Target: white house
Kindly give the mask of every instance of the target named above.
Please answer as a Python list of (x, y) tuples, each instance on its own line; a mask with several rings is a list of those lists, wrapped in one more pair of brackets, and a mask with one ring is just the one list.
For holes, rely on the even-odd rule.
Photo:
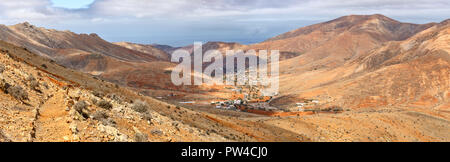
[(308, 103), (296, 103), (297, 107), (303, 107)]

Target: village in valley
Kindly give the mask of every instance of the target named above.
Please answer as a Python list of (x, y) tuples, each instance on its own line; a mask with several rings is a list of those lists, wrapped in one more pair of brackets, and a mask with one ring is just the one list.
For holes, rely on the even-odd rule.
[[(314, 98), (303, 98), (293, 97), (289, 99), (290, 101), (288, 105), (283, 101), (288, 95), (276, 93), (266, 97), (263, 92), (269, 86), (262, 84), (265, 80), (257, 76), (251, 75), (249, 74), (256, 71), (248, 70), (244, 71), (236, 71), (235, 76), (224, 75), (224, 81), (228, 77), (233, 77), (235, 84), (233, 85), (213, 85), (217, 90), (217, 95), (208, 96), (207, 98), (188, 96), (178, 93), (172, 93), (161, 96), (155, 96), (155, 98), (176, 104), (184, 107), (201, 108), (207, 111), (213, 111), (215, 110), (233, 112), (246, 112), (259, 115), (270, 116), (290, 116), (309, 115), (319, 113), (338, 113), (344, 110), (339, 106), (332, 106), (334, 102), (332, 99), (326, 96), (318, 96)], [(238, 82), (245, 84), (239, 86)]]
[[(231, 97), (227, 100), (215, 101), (211, 101), (211, 105), (216, 109), (235, 111), (240, 111), (247, 112), (264, 115), (275, 116), (283, 116), (298, 115), (316, 113), (320, 112), (323, 109), (320, 109), (320, 101), (317, 99), (304, 99), (298, 100), (295, 105), (290, 105), (285, 108), (280, 108), (276, 106), (271, 104), (271, 101), (275, 99), (281, 95), (275, 93), (274, 96), (264, 96), (261, 90), (268, 87), (261, 85), (262, 79), (258, 77), (259, 78), (253, 79), (249, 79), (244, 77), (240, 78), (238, 76), (237, 82), (239, 81), (238, 79), (246, 79), (245, 84), (240, 86), (234, 86), (226, 87), (226, 89), (229, 89), (232, 93)], [(246, 74), (237, 72), (237, 76), (242, 75), (248, 76), (249, 71), (247, 71)], [(342, 110), (339, 109), (328, 109), (328, 111), (333, 111), (337, 112)], [(253, 84), (249, 84), (252, 80)]]

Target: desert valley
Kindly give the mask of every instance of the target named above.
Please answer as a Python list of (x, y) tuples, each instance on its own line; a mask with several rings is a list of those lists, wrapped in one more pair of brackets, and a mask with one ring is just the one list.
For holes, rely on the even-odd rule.
[(227, 50), (279, 50), (279, 93), (271, 97), (261, 95), (261, 87), (248, 85), (239, 86), (209, 85), (175, 86), (171, 80), (171, 74), (177, 63), (171, 61), (172, 52), (181, 49), (187, 50), (193, 55), (196, 46), (175, 47), (157, 44), (140, 44), (128, 42), (108, 42), (96, 34), (82, 34), (39, 27), (26, 22), (9, 26), (0, 24), (0, 141), (24, 141), (35, 142), (46, 141), (133, 142), (162, 141), (167, 142), (196, 141), (313, 142), (336, 141), (388, 142), (395, 141), (450, 141), (450, 19), (437, 23), (419, 24), (400, 22), (380, 14), (370, 15), (351, 15), (296, 29), (258, 43), (245, 45), (233, 42), (203, 42), (202, 51), (217, 50), (225, 54)]

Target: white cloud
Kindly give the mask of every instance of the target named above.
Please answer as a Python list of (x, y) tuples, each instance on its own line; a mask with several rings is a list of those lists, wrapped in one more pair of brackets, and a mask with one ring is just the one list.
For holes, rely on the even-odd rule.
[[(293, 18), (302, 15), (315, 15), (349, 13), (388, 12), (396, 15), (411, 14), (418, 11), (428, 11), (432, 14), (437, 12), (450, 10), (450, 2), (447, 0), (349, 0), (345, 1), (339, 0), (285, 0), (281, 1), (265, 0), (125, 0), (97, 0), (91, 7), (91, 12), (103, 16), (133, 16), (139, 18), (153, 18), (162, 16), (169, 17), (180, 17), (184, 18), (195, 17), (241, 16), (252, 15), (264, 15), (291, 14)], [(444, 14), (450, 15), (448, 13), (439, 13)]]
[(0, 15), (2, 15), (0, 19), (0, 23), (5, 23), (7, 24), (20, 22), (27, 21), (39, 22), (46, 23), (44, 22), (50, 23), (58, 21), (63, 19), (79, 17), (77, 14), (69, 12), (65, 9), (52, 7), (52, 3), (48, 0), (2, 0), (0, 4)]
[(85, 19), (95, 21), (109, 19), (133, 18), (140, 19), (169, 19), (173, 18), (182, 19), (198, 19), (215, 17), (222, 18), (227, 18), (234, 17), (241, 20), (250, 18), (244, 16), (253, 16), (257, 19), (297, 19), (300, 17), (333, 17), (340, 16), (344, 14), (369, 14), (374, 13), (389, 14), (393, 16), (419, 16), (423, 17), (428, 15), (433, 16), (450, 16), (450, 2), (447, 0), (352, 0), (345, 1), (337, 0), (286, 0), (282, 1), (262, 0), (97, 0), (86, 9), (82, 9), (72, 10), (52, 7), (50, 0), (3, 0), (0, 4), (0, 13), (2, 17), (0, 21), (5, 22), (10, 22), (22, 20), (35, 21), (39, 21), (43, 22), (48, 21), (56, 22), (60, 20)]
[[(53, 7), (50, 0), (0, 0), (0, 24), (13, 24), (28, 21), (33, 24), (60, 29), (67, 29), (79, 32), (96, 32), (121, 41), (121, 38), (146, 40), (149, 36), (161, 35), (159, 39), (178, 38), (188, 32), (197, 32), (187, 34), (188, 36), (201, 35), (199, 39), (216, 38), (243, 39), (249, 37), (273, 36), (308, 24), (329, 20), (341, 16), (352, 14), (372, 14), (379, 13), (401, 21), (417, 23), (437, 22), (450, 18), (450, 1), (446, 0), (316, 0), (281, 0), (277, 1), (271, 0), (97, 0), (87, 8), (77, 9), (68, 9)], [(144, 32), (151, 33), (146, 35), (141, 34)], [(166, 33), (162, 36), (161, 32)]]

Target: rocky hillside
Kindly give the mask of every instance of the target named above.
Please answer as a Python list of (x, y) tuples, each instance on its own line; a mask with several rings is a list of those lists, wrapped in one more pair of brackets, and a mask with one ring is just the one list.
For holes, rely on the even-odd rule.
[[(301, 135), (269, 125), (263, 125), (256, 121), (246, 121), (236, 117), (200, 112), (156, 100), (142, 95), (134, 91), (106, 81), (100, 80), (93, 76), (66, 68), (49, 59), (30, 52), (26, 49), (1, 41), (0, 42), (0, 141), (93, 141), (97, 142), (104, 141), (169, 141), (173, 142), (180, 141), (309, 141), (309, 139)], [(281, 133), (284, 137), (278, 137)]]
[(150, 45), (155, 48), (159, 49), (165, 52), (170, 55), (176, 50), (182, 47), (174, 47), (167, 45), (155, 44)]
[[(170, 110), (171, 106), (154, 100), (146, 99), (133, 92), (121, 88), (116, 85), (97, 80), (84, 74), (75, 72), (55, 64), (48, 60), (29, 53), (21, 48), (1, 42), (0, 67), (0, 141), (217, 141), (228, 141), (224, 138), (216, 134), (204, 135), (204, 131), (174, 120), (155, 111), (157, 106)], [(37, 67), (33, 64), (41, 64)]]
[(345, 16), (326, 22), (300, 28), (280, 35), (269, 39), (261, 43), (253, 45), (252, 48), (273, 49), (277, 49), (283, 51), (297, 52), (304, 53), (320, 46), (326, 46), (326, 44), (332, 43), (338, 41), (344, 41), (344, 39), (351, 39), (350, 42), (359, 40), (363, 43), (377, 43), (389, 41), (402, 40), (406, 39), (415, 34), (435, 24), (433, 23), (420, 25), (418, 24), (402, 23), (382, 15), (377, 14), (375, 15), (355, 15)]
[[(232, 49), (281, 49), (280, 76), (280, 93), (271, 104), (282, 107), (288, 107), (304, 100), (317, 100), (316, 109), (327, 108), (338, 108), (342, 110), (340, 114), (322, 113), (306, 116), (275, 117), (223, 110), (211, 109), (203, 97), (212, 100), (228, 98), (224, 87), (215, 86), (213, 90), (202, 87), (176, 87), (172, 85), (169, 76), (174, 65), (167, 61), (170, 55), (164, 55), (167, 51), (181, 49), (159, 45), (141, 45), (129, 43), (119, 43), (121, 46), (104, 41), (96, 35), (80, 35), (65, 31), (58, 31), (38, 28), (26, 23), (13, 26), (0, 26), (0, 38), (13, 44), (0, 41), (0, 141), (448, 141), (450, 126), (450, 20), (439, 23), (421, 24), (402, 23), (381, 15), (353, 15), (295, 30), (254, 45), (219, 42), (208, 42), (203, 47), (203, 51), (214, 49), (221, 51)], [(159, 101), (143, 95), (144, 91), (148, 95), (165, 96)], [(183, 100), (198, 101), (198, 105), (179, 104)], [(193, 46), (181, 47), (193, 53)]]
[[(321, 98), (326, 103), (355, 108), (394, 106), (410, 106), (428, 108), (448, 107), (449, 97), (448, 93), (449, 85), (449, 54), (448, 45), (449, 30), (448, 20), (438, 24), (425, 25), (427, 29), (421, 30), (407, 38), (403, 39), (404, 34), (397, 34), (398, 39), (366, 46), (370, 48), (361, 49), (363, 41), (356, 41), (348, 42), (341, 46), (334, 46), (335, 48), (319, 46), (298, 57), (284, 61), (281, 63), (281, 91), (286, 94), (296, 94), (302, 97)], [(347, 49), (350, 45), (360, 49), (355, 51)], [(339, 39), (327, 42), (340, 45)], [(347, 38), (359, 37), (357, 33)], [(392, 29), (404, 29), (405, 27), (389, 28)], [(379, 32), (385, 31), (385, 28), (379, 28)], [(294, 79), (297, 84), (291, 84)], [(329, 52), (328, 56), (321, 55)], [(407, 35), (411, 33), (406, 31)]]
[(155, 56), (152, 56), (152, 53), (145, 53), (129, 49), (107, 42), (95, 34), (78, 34), (68, 31), (61, 31), (50, 29), (46, 29), (41, 27), (37, 27), (26, 22), (24, 23), (18, 24), (11, 26), (0, 25), (0, 40), (6, 41), (19, 46), (25, 47), (35, 53), (45, 56), (57, 56), (61, 54), (65, 55), (72, 54), (72, 50), (74, 49), (85, 52), (95, 54), (99, 54), (127, 61), (145, 61), (147, 62), (156, 60)]
[(117, 42), (113, 44), (115, 44), (126, 48), (144, 53), (150, 54), (153, 56), (155, 56), (158, 60), (169, 61), (170, 57), (169, 57), (170, 55), (163, 50), (161, 50), (152, 46), (153, 45), (147, 45), (134, 43), (126, 42)]
[(118, 43), (118, 45), (106, 41), (95, 34), (78, 34), (68, 31), (61, 31), (39, 27), (30, 24), (27, 22), (11, 26), (0, 25), (0, 40), (25, 48), (31, 52), (47, 57), (59, 64), (72, 69), (93, 75), (106, 80), (122, 85), (143, 89), (173, 89), (177, 88), (170, 84), (170, 77), (166, 72), (175, 65), (168, 62), (169, 57), (165, 52), (152, 47), (143, 45)]
[[(290, 106), (303, 99), (315, 99), (319, 101), (317, 108), (337, 107), (346, 110), (340, 114), (317, 115), (297, 118), (270, 119), (263, 122), (299, 133), (303, 133), (314, 141), (448, 141), (449, 137), (450, 115), (450, 29), (449, 20), (438, 23), (419, 25), (398, 22), (380, 15), (368, 16), (347, 16), (328, 22), (299, 29), (274, 38), (254, 46), (266, 48), (283, 48), (302, 51), (303, 55), (280, 62), (280, 88), (281, 96), (276, 99), (278, 106)], [(303, 44), (296, 47), (295, 43)]]

